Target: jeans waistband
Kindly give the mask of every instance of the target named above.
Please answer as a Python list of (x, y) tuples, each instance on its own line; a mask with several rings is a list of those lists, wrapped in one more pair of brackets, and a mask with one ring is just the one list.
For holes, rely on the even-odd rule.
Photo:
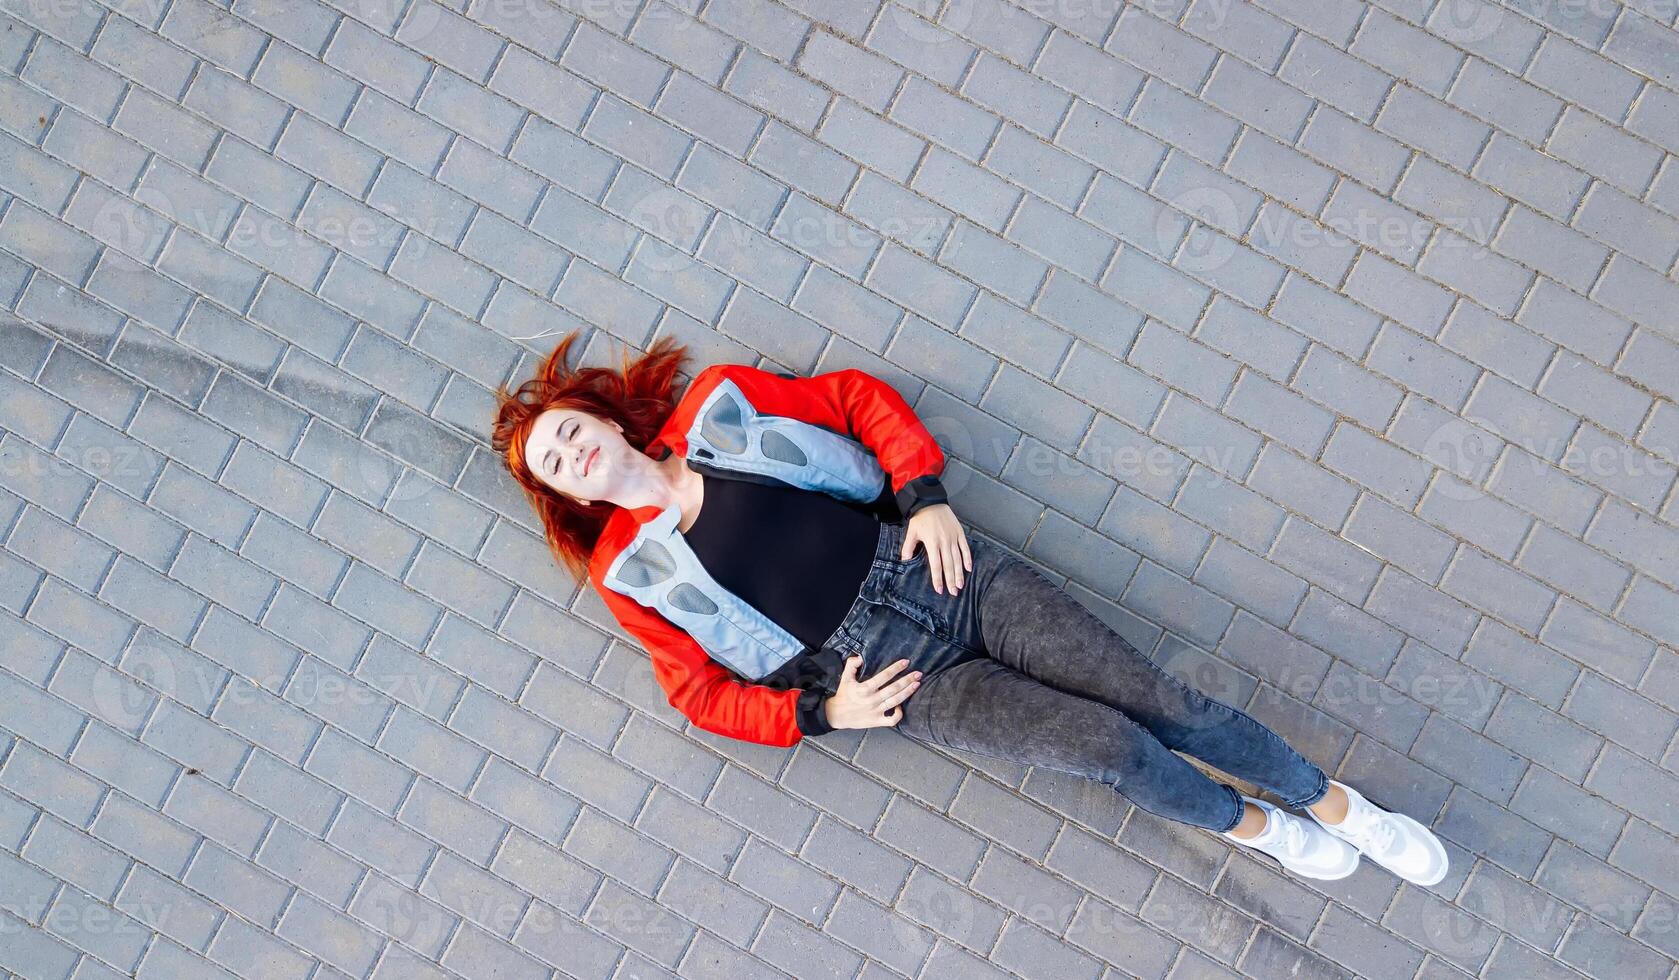
[(823, 648), (835, 650), (847, 655), (861, 652), (860, 627), (878, 601), (881, 591), (902, 563), (899, 557), (906, 528), (902, 523), (891, 523), (882, 521), (880, 525), (872, 563), (859, 588), (859, 593), (835, 630), (823, 644)]

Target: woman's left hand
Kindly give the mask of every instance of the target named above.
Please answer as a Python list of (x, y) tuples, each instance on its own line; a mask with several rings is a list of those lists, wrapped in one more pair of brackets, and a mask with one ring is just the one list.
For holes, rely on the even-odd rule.
[(942, 595), (947, 584), (953, 596), (964, 586), (967, 572), (972, 570), (971, 551), (963, 528), (949, 504), (937, 503), (918, 510), (908, 520), (900, 559), (906, 561), (913, 557), (917, 542), (925, 547), (934, 588)]

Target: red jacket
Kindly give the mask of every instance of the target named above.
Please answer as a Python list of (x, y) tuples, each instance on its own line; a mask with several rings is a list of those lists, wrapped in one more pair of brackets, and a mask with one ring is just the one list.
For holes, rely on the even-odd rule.
[[(644, 451), (650, 458), (663, 458), (665, 448), (687, 456), (687, 433), (702, 402), (721, 380), (732, 380), (757, 411), (822, 426), (854, 438), (871, 451), (888, 477), (892, 494), (901, 494), (910, 481), (923, 476), (938, 477), (945, 465), (945, 455), (905, 400), (890, 385), (859, 369), (846, 369), (804, 378), (781, 375), (746, 365), (729, 364), (707, 367), (694, 378), (664, 426)], [(635, 536), (639, 525), (659, 515), (660, 507), (615, 508), (591, 555), (589, 573), (594, 586), (621, 626), (641, 642), (650, 655), (653, 671), (670, 704), (703, 729), (732, 738), (786, 747), (803, 737), (796, 715), (800, 688), (779, 689), (746, 682), (717, 662), (687, 633), (654, 610), (603, 585), (602, 578), (615, 557)]]

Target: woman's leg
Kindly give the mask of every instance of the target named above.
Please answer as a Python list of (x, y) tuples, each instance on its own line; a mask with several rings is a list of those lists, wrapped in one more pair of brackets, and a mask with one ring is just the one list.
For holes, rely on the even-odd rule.
[(1025, 562), (1012, 558), (984, 583), (983, 592), (975, 597), (979, 631), (988, 657), (1049, 687), (1098, 702), (1123, 713), (1153, 734), (1166, 747), (1199, 758), (1223, 771), (1274, 792), (1289, 806), (1307, 806), (1323, 797), (1329, 786), (1327, 774), (1288, 745), (1280, 736), (1244, 712), (1209, 697), (1170, 675), (1067, 593)]
[(1151, 813), (1219, 832), (1234, 829), (1244, 812), (1242, 797), (1231, 787), (1215, 781), (1162, 744), (1155, 736), (1112, 707), (1046, 685), (991, 658), (970, 659), (926, 675), (917, 691), (904, 705), (904, 714), (896, 729), (912, 739), (1100, 780)]

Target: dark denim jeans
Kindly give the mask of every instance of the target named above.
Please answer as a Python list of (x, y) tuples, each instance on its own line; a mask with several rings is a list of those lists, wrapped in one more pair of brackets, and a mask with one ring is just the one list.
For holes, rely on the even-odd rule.
[(882, 524), (875, 557), (856, 601), (826, 645), (844, 655), (861, 654), (864, 678), (902, 657), (926, 673), (918, 690), (906, 703), (896, 730), (909, 738), (1100, 780), (1151, 813), (1216, 831), (1231, 830), (1242, 816), (1241, 797), (1234, 788), (1213, 780), (1171, 750), (1177, 750), (1277, 794), (1295, 808), (1318, 801), (1328, 789), (1327, 775), (1249, 714), (1208, 697), (1169, 674), (1031, 565), (976, 534), (968, 534), (974, 565), (960, 594), (936, 593), (922, 547), (908, 562), (899, 560), (905, 525)]

